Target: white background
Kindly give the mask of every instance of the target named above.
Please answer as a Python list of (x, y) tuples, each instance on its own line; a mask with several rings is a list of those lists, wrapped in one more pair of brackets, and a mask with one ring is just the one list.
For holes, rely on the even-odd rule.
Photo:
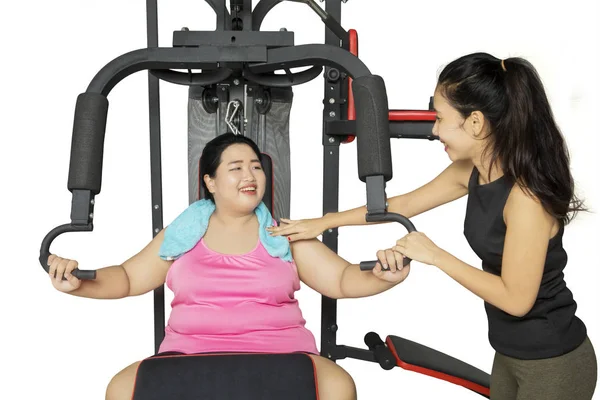
[[(103, 399), (108, 380), (123, 367), (153, 353), (153, 294), (115, 301), (82, 299), (55, 292), (37, 261), (42, 237), (55, 226), (69, 222), (71, 195), (66, 188), (75, 100), (99, 69), (118, 55), (146, 46), (145, 1), (65, 1), (5, 3), (0, 14), (2, 53), (2, 98), (0, 158), (3, 276), (0, 292), (1, 398), (6, 399)], [(598, 235), (599, 231), (598, 90), (599, 16), (598, 2), (569, 1), (554, 5), (541, 1), (349, 1), (343, 8), (343, 27), (359, 31), (360, 55), (372, 72), (385, 77), (391, 108), (426, 109), (441, 67), (455, 58), (474, 51), (487, 51), (499, 57), (525, 56), (538, 68), (558, 121), (570, 146), (577, 188), (593, 212), (580, 215), (566, 231), (564, 243), (570, 257), (565, 277), (579, 304), (578, 315), (586, 322), (592, 341), (600, 348)], [(96, 197), (95, 226), (93, 233), (63, 235), (55, 241), (51, 251), (79, 260), (83, 270), (121, 263), (144, 246), (152, 238), (148, 126), (147, 73), (141, 72), (125, 79), (110, 93), (102, 192)], [(409, 280), (393, 290), (373, 298), (339, 301), (339, 343), (363, 347), (363, 337), (370, 329), (382, 335), (395, 334), (434, 347), (489, 372), (494, 354), (487, 341), (487, 328), (482, 301), (434, 268), (415, 263)], [(292, 218), (320, 216), (322, 203), (321, 126), (323, 80), (319, 78), (296, 89), (291, 118), (292, 168)], [(164, 206), (165, 225), (187, 206), (187, 88), (161, 82)], [(338, 363), (353, 374), (360, 398), (459, 399), (481, 398), (461, 387), (400, 369), (385, 372), (376, 364), (344, 359)], [(389, 196), (411, 190), (437, 175), (449, 162), (439, 142), (396, 140), (392, 142), (394, 177), (388, 184)], [(437, 244), (474, 266), (480, 263), (462, 236), (465, 199), (413, 219), (418, 229), (427, 233)], [(202, 0), (159, 1), (160, 46), (171, 46), (172, 31), (186, 26), (193, 30), (211, 30), (216, 27), (212, 11)], [(405, 233), (400, 226), (341, 228), (339, 253), (352, 262), (372, 259), (377, 249), (388, 247)], [(277, 30), (284, 26), (296, 32), (296, 44), (324, 41), (324, 26), (306, 5), (293, 3), (278, 5), (264, 22), (263, 30)], [(365, 186), (358, 180), (355, 142), (341, 147), (340, 209), (346, 209), (365, 204)], [(307, 323), (319, 342), (320, 296), (305, 286), (298, 294)]]

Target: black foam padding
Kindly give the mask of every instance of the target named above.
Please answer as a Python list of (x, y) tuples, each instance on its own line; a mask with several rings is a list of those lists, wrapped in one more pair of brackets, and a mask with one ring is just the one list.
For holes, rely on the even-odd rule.
[(368, 176), (384, 175), (385, 181), (392, 179), (392, 165), (389, 126), (389, 112), (387, 95), (384, 81), (381, 77), (374, 75), (367, 75), (353, 80), (353, 89), (356, 113), (356, 125), (358, 168), (360, 180), (364, 182)]
[(420, 367), (462, 379), (476, 384), (485, 388), (490, 388), (490, 375), (487, 373), (475, 367), (441, 352), (415, 342), (395, 336), (389, 336), (393, 349), (401, 361), (414, 366)]
[(314, 368), (311, 358), (305, 354), (251, 354), (217, 355), (192, 355), (159, 357), (146, 359), (139, 366), (132, 400), (283, 400), (314, 400), (318, 399)]
[(96, 194), (100, 193), (102, 176), (103, 154), (104, 141), (108, 108), (108, 100), (104, 95), (96, 93), (83, 93), (78, 96), (76, 105), (72, 138), (70, 163), (68, 181), (68, 187), (69, 191), (78, 190), (89, 190)]

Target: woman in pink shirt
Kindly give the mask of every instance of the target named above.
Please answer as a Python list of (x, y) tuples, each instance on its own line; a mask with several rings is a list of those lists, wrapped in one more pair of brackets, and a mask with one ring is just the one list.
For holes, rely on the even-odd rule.
[[(266, 185), (266, 177), (261, 167), (259, 148), (248, 137), (224, 133), (206, 145), (201, 158), (204, 187), (214, 208), (201, 239), (183, 254), (173, 259), (159, 255), (170, 232), (167, 226), (140, 252), (122, 264), (99, 269), (94, 281), (79, 281), (70, 272), (79, 266), (76, 261), (51, 255), (49, 259), (51, 282), (57, 290), (77, 296), (93, 298), (120, 298), (144, 294), (166, 283), (174, 294), (171, 314), (159, 352), (174, 352), (187, 354), (220, 352), (277, 353), (305, 352), (309, 354), (315, 365), (319, 395), (321, 400), (348, 400), (357, 398), (355, 386), (351, 376), (337, 364), (319, 355), (313, 334), (305, 328), (305, 322), (294, 294), (300, 288), (300, 280), (321, 294), (335, 299), (371, 296), (389, 289), (404, 280), (409, 272), (409, 266), (395, 270), (396, 263), (386, 261), (386, 253), (380, 250), (377, 255), (381, 263), (395, 266), (390, 271), (382, 271), (379, 263), (372, 272), (361, 272), (358, 265), (350, 264), (316, 239), (285, 244), (289, 257), (273, 256), (264, 244), (264, 237), (268, 234), (257, 218), (257, 209), (264, 210), (263, 197)], [(138, 363), (137, 361), (118, 373), (107, 386), (106, 400), (131, 400)]]

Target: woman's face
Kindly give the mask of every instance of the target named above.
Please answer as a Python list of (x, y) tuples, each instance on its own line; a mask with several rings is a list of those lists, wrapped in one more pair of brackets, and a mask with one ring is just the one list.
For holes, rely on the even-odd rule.
[(233, 144), (223, 151), (220, 164), (213, 178), (207, 175), (203, 176), (208, 189), (213, 195), (216, 207), (223, 207), (238, 214), (247, 214), (253, 212), (263, 199), (266, 185), (266, 178), (257, 154), (247, 144)]
[(438, 137), (449, 157), (453, 161), (465, 160), (469, 159), (474, 160), (480, 155), (486, 140), (479, 139), (482, 127), (480, 119), (483, 117), (478, 113), (474, 113), (466, 119), (446, 100), (439, 90), (436, 90), (434, 96), (434, 108), (436, 112), (436, 121), (431, 132)]

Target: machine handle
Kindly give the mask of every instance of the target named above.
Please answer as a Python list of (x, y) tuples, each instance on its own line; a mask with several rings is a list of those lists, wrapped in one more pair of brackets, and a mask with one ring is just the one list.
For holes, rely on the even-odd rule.
[[(384, 212), (386, 213), (374, 214), (367, 214), (366, 219), (367, 222), (377, 222), (382, 221), (393, 222), (397, 222), (401, 224), (406, 228), (409, 233), (416, 231), (414, 224), (407, 218), (401, 214)], [(360, 262), (360, 269), (363, 271), (368, 271), (373, 269), (378, 262), (378, 260), (374, 260), (372, 261), (366, 261)], [(407, 257), (403, 261), (403, 266), (408, 265), (412, 260)]]
[[(105, 95), (92, 92), (87, 92), (79, 95), (76, 104), (71, 145), (71, 153), (67, 188), (72, 194), (71, 217), (71, 223), (58, 226), (49, 232), (42, 241), (39, 260), (46, 273), (49, 273), (48, 259), (50, 255), (50, 246), (55, 238), (66, 232), (92, 231), (94, 196), (100, 192), (102, 177), (103, 153), (108, 107), (108, 101)], [(79, 279), (91, 280), (96, 278), (96, 271), (74, 269), (71, 274)]]
[[(68, 232), (90, 231), (94, 230), (92, 224), (82, 225), (65, 224), (57, 227), (50, 231), (44, 238), (41, 245), (39, 261), (44, 270), (49, 273), (48, 259), (50, 255), (50, 246), (53, 240), (61, 234)], [(70, 273), (78, 279), (87, 280), (92, 280), (96, 278), (96, 270), (83, 270), (75, 269)], [(64, 276), (62, 280), (65, 280)]]
[(365, 335), (364, 341), (370, 350), (374, 352), (375, 358), (376, 360), (384, 370), (388, 370), (392, 369), (396, 366), (396, 362), (394, 356), (390, 350), (381, 339), (377, 333), (373, 332), (370, 332)]

